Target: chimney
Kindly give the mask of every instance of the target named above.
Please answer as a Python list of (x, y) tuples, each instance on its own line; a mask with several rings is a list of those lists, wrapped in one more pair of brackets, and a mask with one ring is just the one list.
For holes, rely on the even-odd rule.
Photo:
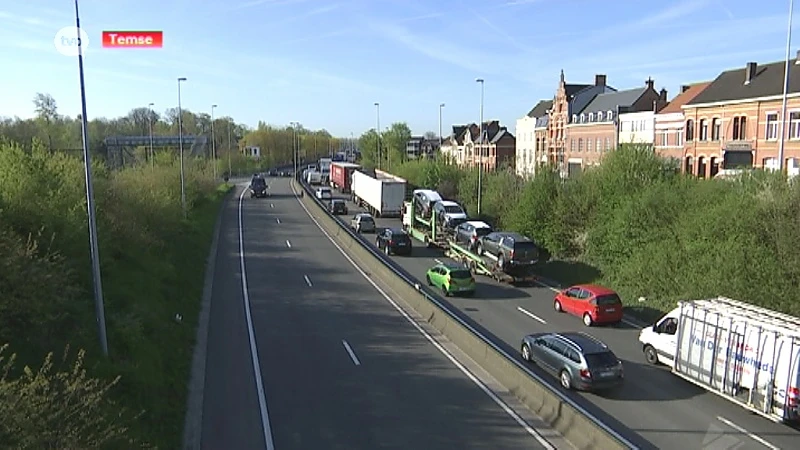
[(602, 74), (597, 74), (595, 77), (595, 86), (606, 86), (606, 82), (607, 80), (606, 75)]
[(680, 89), (681, 93), (683, 93), (690, 89), (690, 86), (688, 85), (681, 85)]
[(748, 62), (746, 66), (745, 79), (744, 84), (746, 85), (750, 83), (755, 76), (756, 75), (757, 67), (757, 63), (755, 62)]
[(662, 102), (666, 102), (667, 100), (667, 90), (664, 88), (662, 88), (659, 93), (659, 101)]
[(654, 87), (654, 81), (649, 77), (646, 81), (646, 85), (648, 89), (653, 89)]

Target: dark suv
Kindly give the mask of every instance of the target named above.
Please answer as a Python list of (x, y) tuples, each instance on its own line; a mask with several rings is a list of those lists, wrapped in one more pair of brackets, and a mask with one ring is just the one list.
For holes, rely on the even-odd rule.
[(412, 246), (411, 240), (409, 236), (404, 230), (397, 228), (387, 228), (378, 233), (376, 240), (376, 245), (379, 249), (384, 251), (387, 255), (394, 254), (407, 256), (411, 254)]
[(256, 197), (257, 198), (261, 197), (263, 198), (267, 197), (267, 187), (266, 180), (262, 177), (259, 176), (252, 179), (250, 185), (250, 198)]
[(348, 215), (348, 209), (344, 200), (340, 199), (332, 199), (329, 203), (329, 210), (332, 215)]
[(611, 389), (621, 386), (624, 380), (623, 364), (611, 350), (601, 341), (586, 333), (572, 332), (563, 333), (538, 333), (527, 335), (522, 339), (521, 348), (521, 356), (525, 361), (535, 363), (545, 370), (558, 377), (561, 385), (566, 389), (573, 389), (595, 391)]
[(536, 244), (530, 239), (517, 233), (497, 231), (499, 232), (493, 232), (479, 238), (477, 246), (477, 252), (480, 256), (486, 255), (497, 261), (497, 264), (501, 270), (508, 272), (517, 268), (526, 268), (534, 265), (538, 263), (539, 255), (539, 250)]

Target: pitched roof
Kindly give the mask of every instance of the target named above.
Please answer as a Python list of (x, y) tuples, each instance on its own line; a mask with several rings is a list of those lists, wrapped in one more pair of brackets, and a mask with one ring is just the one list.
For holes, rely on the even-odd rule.
[(565, 84), (565, 92), (568, 99), (569, 99), (577, 93), (586, 88), (594, 86), (593, 84)]
[(613, 111), (618, 107), (623, 108), (632, 106), (649, 88), (646, 87), (632, 89), (614, 92), (610, 92), (599, 94), (592, 99), (583, 110), (574, 112), (575, 114)]
[(540, 100), (532, 109), (526, 116), (533, 118), (537, 118), (542, 117), (547, 115), (547, 111), (551, 109), (553, 105), (553, 100)]
[[(755, 74), (750, 83), (745, 84), (746, 66), (723, 72), (702, 92), (687, 103), (687, 105), (742, 100), (754, 98), (781, 95), (783, 91), (785, 61), (779, 61), (756, 67)], [(788, 93), (800, 93), (800, 66), (795, 64), (796, 58), (789, 61), (790, 72)]]
[(663, 114), (678, 113), (682, 111), (681, 107), (691, 101), (710, 85), (712, 81), (707, 81), (690, 85), (687, 90), (676, 96), (668, 105), (658, 112), (658, 114)]

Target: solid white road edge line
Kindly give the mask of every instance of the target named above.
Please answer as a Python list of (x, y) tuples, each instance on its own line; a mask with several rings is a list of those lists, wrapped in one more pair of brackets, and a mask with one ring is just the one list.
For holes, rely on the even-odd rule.
[(292, 246), (289, 240), (287, 240), (285, 241), (288, 248), (291, 248)]
[(307, 284), (309, 287), (313, 287), (313, 285), (310, 279), (307, 275), (304, 275), (304, 279)]
[(717, 419), (721, 422), (738, 431), (746, 435), (755, 441), (761, 444), (770, 449), (775, 450), (779, 450), (779, 447), (773, 445), (767, 441), (760, 437), (750, 432), (743, 427), (739, 426), (727, 419), (717, 415)]
[(243, 198), (246, 191), (244, 189), (239, 197), (238, 212), (238, 231), (241, 281), (246, 322), (248, 332), (249, 344), (260, 411), (263, 434), (265, 445), (267, 450), (274, 450), (274, 445), (271, 427), (270, 425), (266, 399), (260, 367), (256, 342), (254, 334), (246, 272), (245, 256), (243, 236)]
[(349, 354), (350, 358), (354, 364), (354, 365), (359, 366), (361, 365), (360, 361), (357, 357), (349, 344), (346, 340), (342, 340), (342, 343), (348, 354)]
[(538, 321), (543, 324), (547, 324), (547, 322), (543, 319), (521, 307), (517, 307), (517, 310), (522, 313), (531, 318)]
[[(549, 450), (557, 449), (545, 439), (487, 386), (473, 374), (427, 332), (382, 289), (375, 283), (324, 229), (299, 198), (295, 197), (297, 201), (317, 227), (344, 257), (362, 276), (367, 282), (371, 284), (384, 299), (396, 310), (441, 353), (452, 363), (469, 379), (476, 385), (524, 429), (544, 447)], [(293, 192), (295, 186), (291, 185)]]

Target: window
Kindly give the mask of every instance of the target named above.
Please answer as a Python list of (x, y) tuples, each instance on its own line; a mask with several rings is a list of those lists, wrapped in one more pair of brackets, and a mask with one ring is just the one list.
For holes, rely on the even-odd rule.
[(570, 151), (573, 152), (575, 151), (576, 145), (575, 139), (570, 139)]
[(680, 129), (681, 130), (676, 130), (676, 141), (675, 145), (678, 146), (682, 146), (684, 145), (683, 138), (684, 134), (684, 130)]
[(701, 119), (700, 121), (699, 138), (700, 141), (704, 141), (708, 140), (708, 124), (706, 119)]
[(686, 125), (686, 141), (690, 141), (694, 140), (694, 121), (690, 119), (691, 120), (687, 120)]
[(747, 125), (746, 121), (747, 117), (745, 116), (736, 116), (733, 120), (733, 133), (732, 140), (745, 140), (747, 135), (746, 131)]
[(589, 118), (589, 122), (594, 122), (594, 113), (589, 113), (588, 118)]
[(610, 150), (611, 146), (610, 145), (610, 138), (606, 137), (605, 140), (605, 150), (606, 152)]
[(800, 139), (800, 111), (794, 111), (790, 113), (790, 122), (789, 135), (789, 139)]
[(721, 119), (717, 118), (713, 118), (712, 121), (712, 130), (711, 140), (714, 141), (719, 141), (720, 139), (721, 127)]
[(613, 113), (614, 112), (609, 110), (607, 113), (607, 120), (610, 121), (614, 119)]
[(778, 136), (778, 113), (767, 113), (766, 120), (766, 134), (765, 138), (768, 140), (776, 140)]
[(667, 131), (662, 131), (660, 134), (661, 140), (660, 145), (663, 146), (667, 146), (668, 139), (667, 136)]
[(581, 123), (585, 123), (585, 122), (586, 117), (584, 113), (580, 114), (580, 121)]
[(578, 141), (578, 147), (577, 151), (580, 152), (584, 151), (583, 150), (583, 138), (579, 138)]
[(592, 152), (593, 148), (593, 139), (589, 138), (587, 140), (587, 152)]
[(572, 123), (577, 123), (578, 120), (578, 116), (577, 115), (573, 115), (572, 118)]
[(597, 138), (596, 141), (596, 147), (595, 151), (597, 152), (601, 152), (602, 150), (602, 142), (601, 138)]

